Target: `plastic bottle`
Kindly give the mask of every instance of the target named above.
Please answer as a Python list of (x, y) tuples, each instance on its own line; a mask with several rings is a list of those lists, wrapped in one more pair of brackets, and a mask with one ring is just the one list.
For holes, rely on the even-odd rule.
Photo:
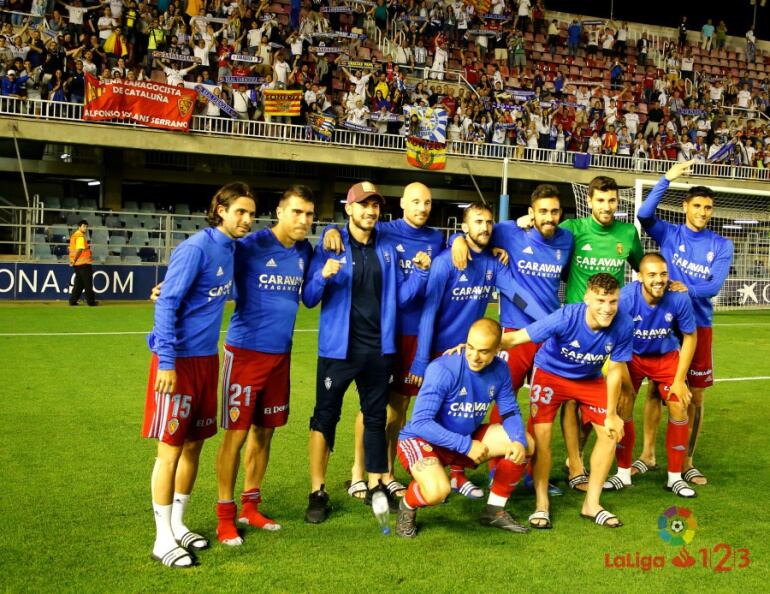
[(381, 532), (385, 535), (390, 535), (389, 516), (389, 504), (387, 496), (384, 491), (384, 488), (378, 487), (376, 491), (373, 493), (371, 502), (372, 506), (372, 510), (378, 522)]

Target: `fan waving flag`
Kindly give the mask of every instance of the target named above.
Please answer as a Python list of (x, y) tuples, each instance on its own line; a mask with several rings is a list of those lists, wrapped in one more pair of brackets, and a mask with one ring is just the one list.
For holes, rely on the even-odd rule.
[(446, 131), (448, 119), (447, 111), (442, 108), (437, 108), (413, 106), (404, 106), (404, 112), (407, 118), (411, 118), (412, 115), (417, 115), (419, 120), (419, 131), (416, 135), (421, 139), (431, 142), (446, 143)]
[(299, 116), (301, 108), (302, 90), (264, 90), (264, 111), (267, 116)]

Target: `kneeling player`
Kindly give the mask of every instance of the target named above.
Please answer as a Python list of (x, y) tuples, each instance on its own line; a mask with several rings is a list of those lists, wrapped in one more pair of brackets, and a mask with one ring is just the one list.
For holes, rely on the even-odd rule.
[[(666, 445), (668, 456), (668, 480), (665, 488), (682, 497), (695, 497), (696, 493), (681, 476), (688, 443), (688, 423), (687, 408), (692, 396), (686, 384), (687, 375), (696, 347), (697, 333), (691, 300), (687, 293), (670, 291), (667, 263), (658, 253), (648, 253), (642, 260), (640, 266), (640, 279), (621, 290), (620, 309), (631, 315), (634, 323), (633, 357), (628, 366), (633, 392), (622, 394), (619, 405), (619, 413), (624, 420), (624, 438), (618, 443), (616, 455), (618, 470), (605, 484), (603, 488), (619, 490), (631, 485), (631, 473), (635, 435), (633, 419), (633, 407), (636, 395), (645, 377), (657, 384), (658, 390), (669, 411)], [(676, 334), (677, 330), (683, 336), (681, 352)]]
[[(495, 356), (499, 348), (502, 330), (498, 322), (484, 317), (471, 325), (462, 357), (447, 355), (438, 358), (429, 365), (410, 420), (400, 434), (398, 454), (400, 460), (414, 478), (401, 501), (396, 531), (400, 537), (416, 536), (416, 508), (441, 504), (450, 493), (450, 482), (444, 467), (450, 465), (473, 467), (493, 457), (500, 457), (487, 504), (480, 518), (481, 524), (522, 533), (529, 531), (505, 511), (505, 503), (526, 469), (527, 440), (506, 364)], [(502, 424), (481, 424), (492, 401), (497, 401), (502, 418)]]
[[(631, 360), (633, 327), (630, 317), (623, 313), (618, 313), (619, 283), (614, 277), (606, 273), (599, 273), (589, 278), (583, 304), (570, 304), (525, 328), (502, 336), (502, 348), (506, 349), (531, 341), (544, 343), (535, 356), (535, 369), (530, 388), (530, 411), (535, 433), (534, 479), (536, 496), (536, 510), (529, 518), (533, 528), (551, 528), (547, 482), (551, 467), (552, 424), (560, 405), (570, 400), (576, 401), (585, 420), (592, 422), (598, 437), (591, 456), (591, 473), (581, 515), (602, 526), (614, 528), (622, 525), (618, 518), (600, 506), (601, 491), (611, 465), (616, 441), (622, 437), (623, 425), (616, 412), (622, 378), (626, 371), (626, 362)], [(600, 370), (608, 356), (610, 360), (606, 381)]]

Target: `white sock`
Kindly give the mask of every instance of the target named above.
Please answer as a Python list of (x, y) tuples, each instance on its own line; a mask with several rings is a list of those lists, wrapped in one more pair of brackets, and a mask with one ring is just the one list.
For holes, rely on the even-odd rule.
[(668, 472), (668, 481), (667, 486), (669, 487), (673, 486), (674, 483), (679, 480), (682, 480), (681, 472)]
[(625, 485), (631, 484), (632, 481), (631, 476), (631, 468), (624, 468), (618, 467), (616, 475), (622, 480)]
[(183, 519), (186, 508), (190, 498), (190, 494), (183, 494), (175, 492), (173, 496), (173, 505), (171, 513), (171, 526), (173, 533), (176, 538), (180, 538), (189, 531), (189, 530), (184, 523)]
[(508, 498), (496, 494), (490, 491), (488, 498), (487, 505), (497, 506), (498, 507), (504, 507), (507, 502)]
[(156, 526), (156, 538), (153, 551), (157, 556), (162, 556), (170, 550), (177, 546), (171, 526), (172, 505), (159, 505), (153, 501), (153, 510)]

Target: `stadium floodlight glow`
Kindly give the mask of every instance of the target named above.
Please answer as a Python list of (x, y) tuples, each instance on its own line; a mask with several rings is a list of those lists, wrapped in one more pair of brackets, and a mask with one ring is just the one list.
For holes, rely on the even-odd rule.
[(339, 203), (341, 204), (345, 204), (348, 202), (345, 200), (340, 200)]
[(89, 186), (97, 186), (101, 185), (101, 181), (99, 180), (91, 180), (87, 182), (88, 187)]
[(759, 224), (759, 220), (736, 220), (734, 221), (736, 224), (749, 225), (755, 225)]
[(467, 209), (470, 205), (470, 203), (458, 203), (457, 206), (458, 208), (463, 209)]
[(740, 230), (743, 228), (739, 225), (724, 224), (722, 227), (724, 229)]
[(63, 160), (67, 160), (71, 158), (71, 154), (66, 152), (62, 153), (61, 152), (60, 159)]

